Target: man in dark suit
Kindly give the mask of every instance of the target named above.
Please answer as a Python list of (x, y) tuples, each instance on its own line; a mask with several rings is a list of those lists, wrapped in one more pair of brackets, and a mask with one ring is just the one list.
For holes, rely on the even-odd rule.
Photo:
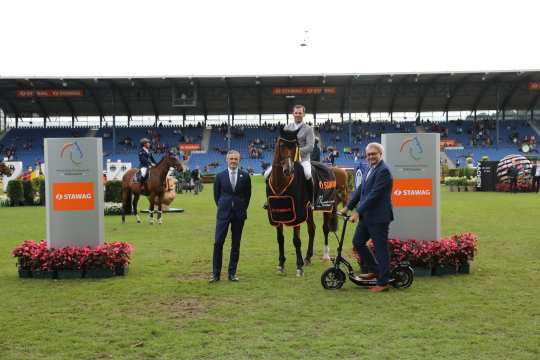
[(219, 281), (221, 272), (223, 247), (228, 232), (229, 224), (231, 228), (232, 240), (228, 273), (228, 279), (231, 281), (238, 281), (236, 274), (240, 251), (240, 246), (241, 236), (251, 196), (251, 181), (248, 173), (239, 169), (240, 155), (236, 150), (231, 150), (227, 153), (226, 160), (228, 165), (228, 169), (218, 174), (215, 179), (214, 186), (214, 199), (217, 206), (217, 217), (213, 258), (213, 273), (210, 281), (211, 283)]
[(313, 161), (320, 162), (320, 156), (319, 139), (316, 137), (315, 137), (313, 150), (312, 151), (310, 158), (312, 158), (309, 160)]
[(538, 193), (540, 189), (540, 161), (537, 161), (531, 170), (531, 174), (533, 178), (533, 189)]
[[(351, 210), (357, 210), (351, 216), (351, 223), (360, 219), (353, 238), (353, 243), (361, 259), (362, 267), (369, 272), (359, 276), (365, 280), (377, 279), (376, 285), (369, 290), (373, 292), (381, 292), (389, 289), (390, 259), (388, 240), (389, 223), (394, 220), (391, 199), (393, 180), (388, 168), (382, 159), (384, 149), (380, 143), (369, 143), (366, 148), (367, 159), (370, 166), (362, 184), (355, 192), (345, 208), (340, 211), (345, 215)], [(365, 243), (371, 238), (374, 242), (376, 262)]]
[(519, 169), (518, 171), (517, 163), (515, 159), (512, 159), (512, 163), (510, 167), (508, 168), (507, 173), (508, 177), (510, 181), (510, 191), (516, 193), (518, 189), (518, 179)]

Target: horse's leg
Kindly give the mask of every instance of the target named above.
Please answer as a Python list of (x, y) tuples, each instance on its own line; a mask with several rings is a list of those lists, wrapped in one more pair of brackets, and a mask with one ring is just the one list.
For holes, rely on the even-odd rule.
[(122, 189), (122, 210), (121, 208), (122, 223), (125, 223), (126, 208), (131, 207), (131, 193), (129, 187), (127, 187)]
[(153, 217), (154, 209), (155, 195), (151, 193), (149, 197), (149, 203), (150, 201), (149, 208), (149, 222), (152, 226), (154, 223), (154, 219)]
[(286, 260), (286, 258), (284, 254), (284, 242), (283, 225), (280, 225), (276, 227), (277, 240), (279, 249), (279, 264), (277, 268), (279, 274), (284, 274), (284, 264)]
[(134, 216), (135, 214), (137, 223), (141, 223), (141, 220), (137, 210), (138, 204), (139, 199), (140, 195), (136, 193), (134, 193), (132, 205)]
[(304, 275), (303, 267), (304, 263), (301, 250), (300, 228), (300, 226), (295, 226), (294, 229), (293, 242), (295, 249), (297, 261), (297, 266), (296, 275), (300, 277)]
[(328, 235), (330, 231), (330, 230), (331, 213), (324, 212), (323, 215), (323, 224), (324, 244), (322, 260), (325, 261), (329, 261), (330, 259), (328, 241)]
[(158, 206), (157, 217), (158, 223), (159, 225), (163, 224), (162, 215), (162, 209), (163, 195), (162, 195), (158, 197)]
[(308, 208), (307, 225), (309, 239), (307, 251), (306, 256), (304, 260), (304, 262), (306, 266), (311, 264), (311, 259), (313, 255), (314, 240), (315, 236), (316, 226), (315, 226), (313, 210)]

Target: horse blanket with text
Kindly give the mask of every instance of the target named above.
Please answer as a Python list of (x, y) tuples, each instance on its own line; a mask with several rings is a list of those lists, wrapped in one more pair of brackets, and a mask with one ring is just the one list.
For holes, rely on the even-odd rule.
[(331, 211), (335, 204), (337, 185), (335, 176), (331, 168), (319, 162), (311, 161), (312, 170), (312, 174), (314, 186), (314, 210), (325, 211)]
[(294, 162), (294, 175), (289, 179), (289, 183), (284, 188), (277, 192), (272, 183), (272, 177), (270, 176), (266, 187), (266, 191), (268, 203), (268, 217), (269, 221), (272, 226), (284, 225), (289, 226), (296, 226), (306, 221), (307, 217), (307, 207), (309, 203), (307, 196), (306, 180), (302, 166), (298, 162)]

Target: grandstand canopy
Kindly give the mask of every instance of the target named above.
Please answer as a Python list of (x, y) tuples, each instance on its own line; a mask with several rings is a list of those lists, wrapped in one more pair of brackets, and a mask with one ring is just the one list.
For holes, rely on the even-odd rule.
[(372, 74), (245, 76), (218, 77), (212, 76), (132, 78), (0, 78), (0, 107), (8, 117), (16, 118), (33, 117), (46, 118), (64, 116), (76, 118), (80, 116), (120, 116), (151, 115), (159, 119), (159, 115), (184, 115), (255, 114), (287, 114), (295, 103), (305, 104), (309, 113), (377, 113), (447, 111), (502, 110), (532, 110), (539, 104), (540, 90), (540, 71), (509, 72), (471, 73), (464, 72), (450, 73)]

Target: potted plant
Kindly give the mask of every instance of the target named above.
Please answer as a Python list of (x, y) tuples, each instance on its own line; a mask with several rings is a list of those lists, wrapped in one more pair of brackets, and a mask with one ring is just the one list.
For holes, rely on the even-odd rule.
[(12, 255), (17, 258), (17, 264), (20, 277), (47, 278), (56, 277), (60, 279), (67, 278), (94, 277), (108, 277), (116, 275), (124, 275), (127, 273), (132, 247), (129, 243), (123, 242), (115, 242), (102, 245), (95, 248), (85, 247), (81, 248), (75, 246), (56, 249), (48, 249), (45, 240), (37, 244), (31, 240), (27, 240), (13, 250)]
[(465, 191), (466, 191), (467, 183), (467, 179), (465, 176), (461, 176), (456, 179), (456, 183), (458, 191), (458, 192)]
[(56, 271), (56, 277), (60, 279), (82, 278), (81, 263), (80, 261), (81, 257), (81, 251), (79, 247), (70, 246), (53, 250), (50, 255), (51, 259), (50, 263), (52, 268)]
[(455, 192), (456, 190), (456, 177), (449, 176), (444, 178), (444, 182), (448, 187), (450, 192)]
[(475, 177), (467, 179), (466, 183), (467, 185), (467, 191), (471, 192), (475, 191), (477, 184), (477, 179), (478, 178)]

